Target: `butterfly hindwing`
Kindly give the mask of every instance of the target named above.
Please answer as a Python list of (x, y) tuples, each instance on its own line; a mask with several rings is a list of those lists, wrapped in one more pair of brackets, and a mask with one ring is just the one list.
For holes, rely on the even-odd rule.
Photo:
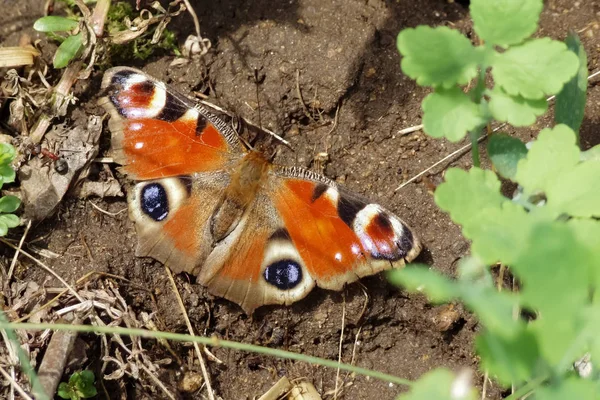
[(134, 221), (138, 237), (137, 256), (148, 256), (166, 264), (176, 272), (199, 273), (204, 261), (212, 250), (212, 239), (209, 225), (211, 217), (221, 198), (223, 189), (227, 186), (228, 174), (221, 172), (208, 172), (193, 175), (144, 181), (139, 183), (130, 191), (129, 198), (130, 218)]

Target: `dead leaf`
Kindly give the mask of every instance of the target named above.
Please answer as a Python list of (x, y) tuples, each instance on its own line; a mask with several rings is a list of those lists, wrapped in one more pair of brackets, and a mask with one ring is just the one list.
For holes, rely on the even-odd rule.
[(98, 152), (98, 142), (102, 127), (102, 119), (97, 116), (89, 116), (87, 127), (77, 126), (73, 128), (68, 128), (63, 125), (56, 125), (46, 136), (47, 143), (52, 143), (57, 150), (58, 155), (66, 162), (66, 171), (58, 172), (53, 161), (46, 158), (37, 157), (32, 159), (18, 170), (18, 174), (21, 184), (21, 190), (26, 217), (35, 220), (41, 220), (52, 214), (70, 187), (72, 182), (79, 172), (94, 159)]

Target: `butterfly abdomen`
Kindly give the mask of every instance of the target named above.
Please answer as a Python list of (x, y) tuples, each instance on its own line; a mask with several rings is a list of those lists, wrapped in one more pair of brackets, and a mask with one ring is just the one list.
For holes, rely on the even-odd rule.
[(250, 206), (256, 198), (257, 193), (266, 179), (270, 168), (268, 161), (259, 153), (252, 151), (244, 156), (236, 166), (232, 174), (230, 183), (225, 190), (221, 201), (211, 219), (211, 232), (215, 242), (219, 242), (235, 229)]

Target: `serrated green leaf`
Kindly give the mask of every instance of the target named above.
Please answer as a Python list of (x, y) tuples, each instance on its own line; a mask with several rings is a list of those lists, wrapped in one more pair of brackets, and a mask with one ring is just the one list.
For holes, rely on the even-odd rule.
[(40, 32), (57, 32), (70, 31), (74, 29), (79, 25), (78, 21), (63, 17), (59, 16), (45, 16), (35, 21), (33, 28)]
[(497, 120), (503, 122), (507, 122), (516, 127), (527, 126), (534, 124), (537, 117), (545, 113), (548, 106), (546, 99), (526, 99), (520, 96), (511, 96), (498, 87), (496, 87), (487, 93), (490, 97), (489, 106), (489, 110), (492, 116)]
[(81, 32), (79, 34), (67, 37), (61, 44), (58, 48), (55, 54), (53, 59), (53, 63), (54, 67), (58, 69), (66, 67), (71, 60), (77, 56), (83, 46), (83, 36)]
[(471, 0), (470, 7), (470, 11), (474, 24), (474, 28), (476, 32), (482, 40), (489, 44), (505, 47), (512, 45), (518, 44), (533, 34), (537, 29), (538, 20), (543, 7), (543, 0)]
[(388, 272), (388, 278), (390, 282), (398, 286), (402, 286), (412, 292), (422, 292), (426, 294), (431, 301), (437, 303), (446, 302), (457, 297), (459, 293), (457, 283), (444, 276), (424, 265), (417, 265), (413, 264), (403, 269), (396, 269)]
[(20, 199), (15, 196), (10, 195), (6, 196), (3, 196), (0, 200), (0, 213), (10, 213), (15, 211), (19, 208), (20, 204)]
[(459, 32), (446, 27), (439, 27), (419, 26), (401, 31), (397, 39), (397, 47), (403, 58), (401, 64), (402, 71), (408, 76), (416, 80), (419, 85), (450, 88), (458, 84), (467, 84), (477, 73), (477, 67), (481, 57), (480, 53), (473, 46), (470, 41)]
[(492, 332), (485, 332), (476, 338), (476, 346), (478, 354), (481, 356), (481, 362), (484, 368), (502, 384), (508, 386), (513, 383), (520, 383), (530, 378), (538, 361), (539, 355), (538, 346), (535, 338), (533, 334), (525, 330), (521, 330), (512, 337), (505, 337), (497, 335)]
[(0, 221), (5, 224), (8, 228), (13, 228), (19, 225), (20, 221), (19, 217), (13, 214), (0, 214)]
[(591, 380), (587, 380), (574, 377), (570, 377), (564, 380), (559, 380), (548, 386), (543, 386), (536, 390), (530, 400), (564, 400), (568, 399), (587, 400), (598, 400), (598, 392), (597, 383)]
[(473, 253), (477, 255), (487, 264), (499, 262), (510, 265), (525, 248), (532, 222), (536, 221), (535, 216), (527, 213), (523, 208), (510, 202), (506, 202), (500, 207), (487, 207), (478, 212), (477, 217), (473, 223), (465, 225), (463, 229), (463, 234), (473, 241), (472, 248)]
[(487, 148), (488, 155), (497, 172), (503, 177), (511, 180), (515, 177), (517, 169), (517, 165), (520, 160), (526, 157), (527, 153), (527, 149), (524, 143), (519, 139), (503, 133), (497, 133), (499, 134), (494, 134), (489, 138)]
[(16, 175), (15, 171), (14, 171), (10, 165), (0, 165), (0, 176), (2, 179), (0, 182), (0, 188), (2, 183), (10, 183), (15, 181)]
[(445, 182), (438, 187), (435, 193), (435, 202), (440, 208), (449, 213), (453, 221), (464, 226), (468, 226), (471, 221), (477, 221), (479, 213), (486, 208), (499, 208), (502, 203), (508, 200), (503, 197), (500, 193), (500, 182), (497, 177), (492, 171), (473, 168), (468, 172), (457, 168), (450, 168), (445, 175)]
[(439, 89), (435, 92), (428, 95), (422, 102), (424, 131), (429, 135), (436, 138), (445, 137), (452, 142), (456, 142), (460, 140), (470, 131), (484, 125), (486, 121), (481, 113), (479, 105), (475, 103), (458, 87), (450, 89)]
[(546, 190), (547, 203), (547, 207), (551, 208), (557, 214), (565, 214), (576, 217), (596, 217), (600, 216), (600, 161), (594, 160), (590, 160), (579, 164), (570, 169), (566, 170), (562, 173), (554, 180), (548, 183)]
[[(446, 369), (441, 368), (428, 372), (420, 377), (411, 387), (411, 392), (400, 395), (396, 400), (477, 400), (476, 392), (472, 389), (464, 388), (468, 391), (466, 393), (457, 388), (457, 375)], [(458, 383), (459, 385), (464, 383)]]
[(564, 171), (569, 170), (575, 166), (579, 161), (579, 150), (575, 143), (575, 134), (568, 126), (560, 124), (551, 129), (546, 129), (542, 130), (528, 152), (527, 157), (518, 162), (515, 178), (524, 188), (527, 193), (532, 194), (540, 191), (544, 193), (551, 183)]
[(566, 40), (566, 43), (570, 51), (577, 55), (579, 59), (579, 66), (578, 73), (567, 83), (556, 97), (555, 108), (555, 122), (558, 124), (562, 123), (567, 125), (577, 133), (583, 121), (586, 101), (588, 72), (587, 65), (587, 55), (583, 46), (575, 33), (570, 33)]
[(503, 53), (499, 53), (492, 61), (492, 73), (495, 83), (501, 87), (507, 93), (516, 96), (521, 96), (528, 99), (540, 99), (547, 95), (557, 94), (568, 81), (577, 73), (579, 66), (579, 59), (573, 52), (569, 51), (564, 43), (546, 38), (532, 40), (518, 46), (512, 47)]
[(524, 303), (533, 309), (541, 311), (541, 317), (553, 321), (564, 319), (583, 307), (588, 302), (591, 276), (590, 266), (595, 264), (595, 257), (600, 257), (592, 252), (584, 245), (577, 241), (570, 227), (560, 222), (545, 222), (534, 224), (529, 238), (523, 245), (528, 247), (526, 252), (521, 252), (512, 265), (512, 270), (522, 283), (521, 297)]

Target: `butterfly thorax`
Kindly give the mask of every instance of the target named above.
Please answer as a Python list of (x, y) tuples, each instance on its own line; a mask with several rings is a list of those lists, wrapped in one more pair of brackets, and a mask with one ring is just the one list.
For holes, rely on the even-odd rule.
[(211, 233), (215, 242), (219, 242), (233, 231), (240, 221), (250, 205), (252, 204), (258, 191), (265, 180), (271, 165), (261, 154), (255, 151), (250, 151), (243, 157), (235, 167), (231, 176), (231, 180), (213, 214), (211, 222)]

